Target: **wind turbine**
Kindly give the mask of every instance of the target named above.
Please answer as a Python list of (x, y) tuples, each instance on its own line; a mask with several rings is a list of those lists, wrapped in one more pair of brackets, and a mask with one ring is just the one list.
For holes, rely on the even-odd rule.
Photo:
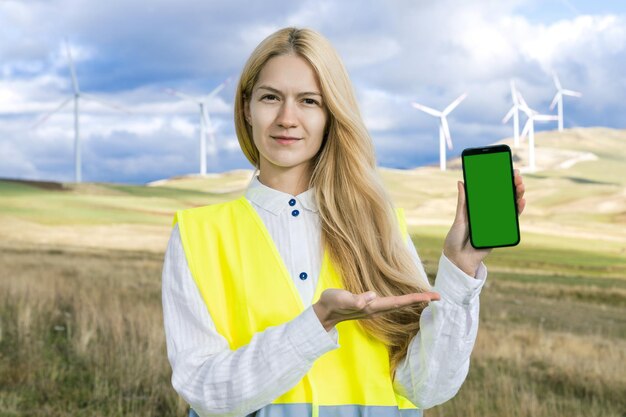
[(445, 172), (446, 169), (446, 154), (445, 145), (447, 142), (448, 149), (452, 150), (452, 143), (448, 124), (446, 116), (466, 98), (467, 94), (466, 92), (456, 99), (442, 111), (439, 111), (412, 101), (412, 106), (430, 115), (440, 118), (439, 134), (440, 162), (440, 169)]
[(229, 77), (206, 96), (193, 96), (176, 91), (172, 89), (166, 89), (167, 93), (177, 96), (183, 100), (195, 103), (199, 106), (200, 118), (200, 135), (199, 139), (200, 147), (200, 175), (206, 175), (206, 161), (207, 157), (206, 136), (208, 133), (209, 137), (209, 153), (214, 156), (216, 152), (215, 133), (216, 130), (212, 124), (208, 110), (208, 103), (214, 97), (229, 83), (232, 77)]
[(74, 136), (75, 182), (79, 184), (82, 180), (81, 169), (81, 153), (79, 127), (79, 101), (81, 98), (101, 103), (109, 107), (129, 113), (128, 110), (116, 105), (105, 102), (81, 91), (80, 90), (70, 49), (66, 40), (65, 45), (69, 64), (73, 90), (74, 94), (62, 102), (58, 107), (44, 115), (41, 119), (32, 126), (33, 129), (44, 123), (47, 119), (60, 110), (74, 98)]
[(513, 117), (514, 133), (514, 145), (516, 148), (519, 147), (519, 114), (520, 104), (516, 89), (513, 80), (510, 81), (511, 93), (513, 102), (513, 106), (502, 120), (503, 124), (507, 123), (510, 118)]
[(557, 72), (553, 72), (553, 78), (555, 85), (557, 89), (557, 92), (550, 106), (551, 111), (558, 102), (558, 126), (559, 132), (563, 132), (563, 96), (566, 95), (576, 97), (580, 97), (583, 95), (579, 92), (562, 88), (562, 86), (556, 73)]
[(536, 167), (535, 162), (534, 121), (555, 121), (559, 118), (555, 115), (546, 115), (540, 114), (536, 111), (530, 108), (525, 101), (520, 93), (518, 91), (518, 96), (520, 103), (519, 108), (526, 114), (528, 118), (521, 134), (521, 138), (524, 138), (528, 133), (529, 141), (529, 168), (530, 172), (534, 172)]

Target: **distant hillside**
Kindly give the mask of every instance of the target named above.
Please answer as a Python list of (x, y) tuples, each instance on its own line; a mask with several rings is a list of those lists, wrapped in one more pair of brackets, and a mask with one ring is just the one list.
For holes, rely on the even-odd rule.
[[(80, 184), (37, 181), (0, 180), (0, 238), (14, 242), (159, 251), (165, 250), (174, 210), (225, 201), (242, 195), (252, 175), (253, 170), (236, 170), (202, 177), (195, 175), (167, 179), (140, 186), (100, 183), (84, 183)], [(626, 251), (626, 131), (602, 128), (577, 128), (559, 132), (541, 132), (536, 134), (536, 161), (538, 169), (535, 173), (524, 173), (527, 207), (521, 219), (523, 240), (541, 239), (562, 246), (589, 246), (591, 241), (597, 250)], [(447, 161), (449, 169), (444, 173), (434, 166), (403, 170), (381, 168), (380, 172), (396, 205), (405, 208), (411, 232), (423, 235), (445, 236), (454, 216), (456, 205), (456, 180), (462, 180), (459, 158)], [(525, 172), (528, 152), (526, 140), (519, 148), (514, 148), (512, 138), (499, 142), (508, 144), (514, 152), (514, 166)]]
[[(567, 129), (561, 133), (557, 131), (541, 132), (535, 135), (536, 173), (525, 172), (528, 158), (528, 146), (525, 140), (519, 148), (514, 148), (513, 139), (503, 140), (497, 143), (506, 143), (513, 151), (514, 167), (522, 170), (526, 189), (527, 207), (521, 219), (522, 230), (556, 237), (595, 239), (617, 243), (624, 249), (626, 238), (626, 131), (602, 128)], [(455, 182), (462, 179), (460, 158), (448, 161), (448, 171), (442, 173), (438, 167), (423, 167), (408, 171), (381, 169), (382, 174), (397, 204), (406, 208), (413, 226), (432, 226), (434, 233), (442, 233), (449, 225), (454, 216), (456, 200)]]

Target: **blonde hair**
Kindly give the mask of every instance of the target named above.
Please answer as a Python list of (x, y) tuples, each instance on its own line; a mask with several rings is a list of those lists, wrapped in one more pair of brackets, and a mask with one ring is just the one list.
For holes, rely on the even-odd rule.
[[(351, 82), (339, 56), (328, 40), (314, 30), (289, 27), (277, 31), (266, 38), (254, 50), (243, 68), (236, 92), (234, 119), (238, 141), (247, 159), (258, 169), (259, 165), (259, 152), (253, 142), (251, 126), (246, 123), (244, 105), (251, 96), (260, 71), (268, 60), (276, 56), (292, 54), (306, 59), (316, 72), (328, 111), (327, 131), (318, 154), (312, 159), (312, 172), (309, 187), (315, 187), (315, 195), (322, 224), (322, 242), (328, 251), (330, 259), (342, 278), (345, 289), (356, 294), (374, 290), (380, 297), (430, 291), (429, 285), (420, 278), (420, 272), (400, 231), (393, 205), (377, 172), (374, 146), (360, 114)], [(422, 303), (357, 321), (368, 333), (385, 343), (389, 351), (392, 379), (399, 361), (406, 356), (409, 343), (419, 330), (420, 314), (427, 304)]]

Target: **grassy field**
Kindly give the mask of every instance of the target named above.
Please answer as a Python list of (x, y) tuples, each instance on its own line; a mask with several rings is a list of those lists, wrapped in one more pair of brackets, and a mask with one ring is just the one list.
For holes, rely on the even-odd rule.
[[(187, 408), (171, 387), (162, 323), (160, 284), (162, 262), (174, 210), (240, 197), (252, 171), (239, 171), (220, 177), (176, 179), (147, 186), (128, 186), (116, 184), (33, 184), (0, 180), (0, 416), (122, 416), (184, 416)], [(524, 175), (529, 205), (521, 220), (522, 241), (518, 247), (492, 251), (486, 261), (490, 276), (481, 296), (480, 327), (468, 377), (455, 399), (425, 412), (427, 416), (626, 416), (626, 159), (625, 132), (600, 129), (573, 129), (562, 134), (538, 133), (537, 164), (542, 170)], [(453, 160), (445, 174), (429, 167), (411, 171), (380, 170), (395, 203), (405, 208), (413, 239), (430, 277), (434, 278), (443, 240), (454, 215), (456, 200), (455, 180), (463, 179)], [(566, 168), (558, 165), (587, 152), (597, 156)], [(524, 148), (516, 160), (524, 164)]]

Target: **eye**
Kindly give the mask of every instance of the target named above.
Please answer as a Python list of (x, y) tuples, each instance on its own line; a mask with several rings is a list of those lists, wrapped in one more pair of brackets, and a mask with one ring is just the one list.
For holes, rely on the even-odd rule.
[(274, 98), (279, 98), (276, 95), (272, 94), (268, 94), (263, 96), (262, 95), (261, 100), (265, 100), (264, 99), (273, 97)]
[(304, 100), (306, 101), (308, 100), (307, 104), (312, 104), (319, 105), (319, 102), (313, 99), (309, 98), (305, 98)]

